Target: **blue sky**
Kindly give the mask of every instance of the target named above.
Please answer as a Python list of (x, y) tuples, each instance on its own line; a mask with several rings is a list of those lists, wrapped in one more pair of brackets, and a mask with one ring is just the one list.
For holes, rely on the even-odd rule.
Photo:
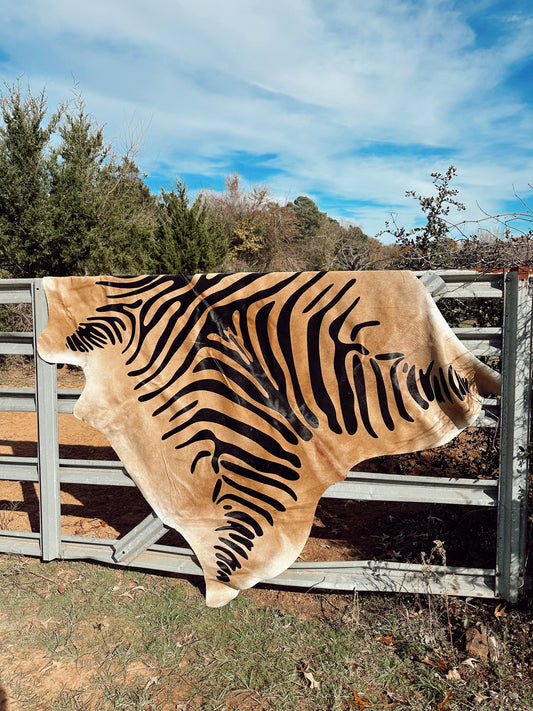
[(523, 210), (514, 193), (533, 204), (533, 160), (533, 10), (531, 1), (445, 0), (176, 0), (2, 0), (0, 30), (0, 78), (12, 85), (18, 77), (36, 93), (45, 87), (50, 108), (73, 96), (73, 87), (79, 88), (90, 112), (119, 150), (132, 138), (143, 145), (135, 159), (153, 190), (169, 186), (177, 175), (193, 190), (200, 188), (222, 189), (225, 175), (238, 171), (246, 185), (265, 184), (281, 203), (308, 194), (331, 216), (352, 221), (374, 236), (395, 213), (398, 224), (413, 227), (421, 217), (416, 201), (404, 195), (409, 188), (424, 195), (432, 193), (430, 174), (454, 165), (458, 172), (456, 186), (468, 210), (456, 218), (475, 220), (489, 214)]

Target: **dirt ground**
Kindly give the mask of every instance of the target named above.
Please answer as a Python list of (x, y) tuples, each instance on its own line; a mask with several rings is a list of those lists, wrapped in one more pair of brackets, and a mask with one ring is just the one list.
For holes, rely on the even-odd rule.
[[(446, 541), (449, 565), (492, 566), (495, 517), (493, 510), (477, 511), (453, 506), (323, 500), (319, 505), (310, 538), (299, 559), (310, 561), (373, 559), (403, 560), (409, 562), (421, 562), (421, 551), (429, 552), (435, 539)], [(63, 535), (114, 538), (123, 536), (150, 512), (150, 508), (136, 488), (104, 487), (71, 484), (61, 487), (61, 525)], [(496, 478), (498, 470), (497, 444), (494, 440), (496, 430), (469, 428), (449, 445), (433, 450), (394, 457), (383, 457), (361, 463), (356, 468), (361, 471), (393, 472), (408, 475)], [(27, 482), (0, 481), (0, 529), (39, 531), (38, 485)], [(104, 436), (71, 415), (59, 414), (60, 459), (117, 460), (116, 455)], [(0, 455), (35, 458), (37, 450), (37, 426), (35, 413), (0, 413)], [(32, 387), (34, 375), (30, 365), (0, 371), (0, 387)], [(63, 367), (58, 370), (58, 388), (82, 389), (84, 384), (83, 372)], [(169, 532), (159, 543), (187, 546), (177, 533)], [(470, 535), (475, 529), (480, 546), (474, 546)], [(463, 544), (467, 535), (468, 545)]]
[[(420, 563), (422, 554), (429, 555), (436, 540), (443, 541), (449, 565), (493, 567), (496, 526), (495, 511), (453, 506), (323, 500), (317, 510), (310, 538), (299, 559), (309, 561), (382, 559)], [(105, 487), (73, 484), (61, 486), (61, 527), (63, 535), (119, 539), (150, 513), (150, 508), (135, 487)], [(496, 478), (498, 471), (498, 454), (494, 430), (472, 428), (462, 433), (455, 441), (439, 449), (394, 457), (385, 457), (361, 463), (357, 468), (361, 471), (393, 472), (408, 475)], [(0, 529), (31, 531), (39, 531), (38, 484), (0, 480)], [(322, 596), (262, 586), (244, 592), (260, 606), (273, 606), (304, 621), (323, 618), (326, 608), (336, 609), (345, 604), (339, 595)], [(103, 435), (70, 415), (61, 414), (59, 418), (60, 459), (117, 460), (116, 455)], [(37, 425), (35, 413), (0, 413), (0, 456), (35, 457), (37, 453)], [(0, 372), (0, 387), (32, 387), (34, 374), (30, 369), (18, 368)], [(83, 374), (65, 368), (58, 371), (59, 388), (83, 388)], [(54, 693), (58, 693), (69, 673), (69, 668), (61, 668), (50, 682)], [(176, 532), (168, 532), (160, 542), (170, 545), (188, 546)], [(31, 669), (48, 669), (45, 659), (34, 659)], [(193, 585), (201, 587), (201, 581), (191, 581)]]

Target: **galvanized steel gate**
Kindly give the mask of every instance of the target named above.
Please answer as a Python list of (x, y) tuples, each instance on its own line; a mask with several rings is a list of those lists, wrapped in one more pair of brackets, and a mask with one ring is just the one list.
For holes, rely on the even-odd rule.
[[(503, 328), (459, 328), (455, 332), (474, 354), (501, 356), (503, 379), (502, 400), (486, 399), (478, 425), (501, 428), (499, 480), (413, 476), (351, 472), (346, 480), (329, 488), (323, 498), (433, 503), (497, 508), (497, 542), (492, 569), (427, 566), (385, 561), (299, 562), (269, 583), (281, 586), (344, 591), (361, 590), (436, 593), (502, 598), (514, 602), (525, 583), (528, 459), (530, 413), (532, 314), (530, 270), (522, 269), (496, 273), (437, 271), (418, 274), (435, 298), (503, 298)], [(39, 482), (40, 532), (0, 531), (0, 552), (36, 556), (48, 561), (55, 559), (88, 559), (132, 567), (191, 575), (202, 575), (191, 550), (156, 544), (167, 529), (154, 513), (119, 540), (62, 536), (60, 521), (60, 486), (67, 483), (124, 486), (135, 486), (120, 462), (82, 461), (59, 458), (58, 413), (71, 413), (80, 391), (57, 390), (56, 368), (35, 357), (35, 389), (0, 388), (0, 411), (36, 412), (38, 425), (38, 457), (32, 458), (0, 455), (0, 493), (2, 480)], [(0, 333), (0, 354), (36, 355), (36, 342), (47, 321), (47, 304), (40, 279), (0, 280), (0, 304), (32, 303), (33, 333)]]

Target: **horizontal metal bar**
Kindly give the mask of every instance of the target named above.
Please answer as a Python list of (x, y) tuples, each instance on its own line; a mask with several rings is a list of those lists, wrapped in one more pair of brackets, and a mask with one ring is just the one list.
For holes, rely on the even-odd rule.
[[(35, 388), (0, 388), (0, 411), (27, 412), (36, 412), (36, 401)], [(58, 412), (62, 414), (72, 414), (76, 402), (81, 394), (82, 389), (59, 389), (57, 392), (58, 408)]]
[(445, 289), (444, 289), (438, 294), (442, 298), (446, 298), (450, 299), (454, 298), (458, 299), (469, 298), (502, 298), (502, 291), (500, 288), (492, 286), (488, 284), (447, 284)]
[(9, 412), (36, 412), (36, 397), (34, 388), (0, 388), (0, 411)]
[(439, 299), (444, 298), (501, 298), (503, 294), (503, 274), (485, 273), (475, 271), (451, 270), (436, 270), (428, 272), (415, 272), (416, 275), (420, 277), (424, 275), (431, 274), (433, 278), (440, 277), (445, 283), (444, 288), (440, 289), (437, 295)]
[[(183, 575), (202, 576), (203, 571), (190, 550), (155, 544), (137, 557), (131, 567), (146, 570), (155, 570)], [(77, 537), (62, 537), (62, 558), (71, 560), (80, 559), (89, 559), (114, 565), (121, 565), (114, 561), (113, 557), (116, 540), (92, 539)]]
[[(64, 484), (82, 484), (106, 486), (124, 486), (135, 487), (134, 483), (121, 463), (117, 461), (85, 460), (78, 460), (60, 459), (59, 464), (60, 482)], [(25, 457), (17, 457), (9, 455), (0, 455), (0, 480), (38, 482), (37, 458)]]
[(0, 279), (0, 304), (32, 303), (32, 298), (31, 294), (32, 286), (32, 279), (14, 279), (4, 280)]
[(477, 356), (500, 356), (502, 345), (502, 333), (501, 329), (496, 327), (478, 328), (454, 328), (452, 329), (457, 337), (470, 352)]
[(472, 339), (477, 340), (488, 340), (496, 344), (501, 344), (502, 340), (502, 329), (499, 327), (458, 327), (452, 329), (460, 340), (464, 341)]
[[(59, 459), (59, 466), (60, 484), (81, 484), (105, 486), (123, 486), (132, 487), (136, 486), (124, 467), (119, 461), (88, 460), (81, 460)], [(17, 457), (9, 455), (0, 455), (0, 480), (19, 481), (38, 481), (37, 458), (25, 457)]]
[[(448, 288), (460, 285), (465, 287), (472, 286), (474, 289), (495, 291), (499, 291), (500, 297), (503, 289), (502, 282), (502, 275), (463, 270), (435, 270), (430, 272), (413, 272), (418, 276), (429, 273), (442, 278)], [(31, 291), (32, 279), (13, 279), (11, 280), (0, 280), (0, 303), (6, 304), (11, 303), (31, 303)]]
[(40, 536), (39, 533), (33, 532), (0, 530), (0, 552), (22, 555), (33, 556), (41, 556)]
[(485, 398), (483, 401), (482, 408), (478, 417), (474, 424), (477, 427), (495, 427), (499, 426), (501, 409), (501, 401), (497, 398)]
[(483, 340), (476, 340), (472, 339), (464, 343), (470, 353), (478, 357), (485, 356), (494, 356), (498, 357), (501, 356), (501, 345), (495, 345)]
[[(384, 561), (358, 561), (336, 562), (296, 562), (282, 574), (264, 583), (268, 585), (303, 588), (307, 590), (374, 591), (421, 593), (484, 597), (494, 597), (495, 583), (495, 569), (485, 569), (417, 565)], [(155, 544), (136, 558), (129, 567), (175, 573), (185, 575), (202, 576), (202, 571), (191, 550)], [(79, 537), (62, 537), (62, 558), (67, 559), (90, 559), (121, 566), (112, 558), (116, 541), (101, 539), (83, 539)]]
[(58, 412), (64, 414), (72, 414), (74, 407), (82, 392), (82, 389), (58, 389), (57, 393), (58, 397)]
[(448, 568), (383, 561), (353, 561), (349, 562), (297, 562), (276, 578), (266, 581), (268, 585), (280, 585), (286, 587), (297, 587), (309, 590), (369, 591), (382, 592), (402, 592), (426, 594), (441, 594), (483, 597), (494, 597), (496, 575), (493, 569)]
[[(26, 411), (31, 412), (35, 411), (35, 388), (0, 388), (0, 411)], [(72, 414), (74, 407), (82, 392), (82, 389), (58, 389), (57, 393), (58, 401), (58, 412), (64, 414)], [(496, 420), (499, 415), (500, 400), (495, 398), (485, 398), (483, 402), (483, 409), (489, 412), (494, 411)]]
[(0, 480), (17, 481), (27, 481), (38, 482), (38, 477), (37, 458), (23, 457), (18, 457), (7, 455), (0, 455)]
[[(494, 507), (497, 496), (498, 480), (472, 479), (455, 479), (378, 473), (350, 472), (345, 480), (334, 484), (323, 494), (323, 498), (347, 499), (363, 501), (370, 500), (469, 505)], [(60, 483), (65, 484), (81, 484), (105, 486), (125, 486), (134, 487), (135, 485), (120, 462), (73, 460), (61, 459), (59, 466)], [(37, 481), (37, 460), (33, 458), (21, 458), (2, 455), (0, 459), (0, 480), (29, 481)]]
[(323, 494), (323, 498), (329, 498), (365, 501), (388, 501), (430, 503), (495, 507), (497, 500), (498, 480), (462, 479), (380, 473), (372, 473), (351, 471), (345, 480), (334, 484)]
[(431, 273), (436, 274), (448, 282), (461, 281), (470, 282), (474, 281), (477, 282), (502, 283), (503, 275), (503, 270), (497, 271), (485, 271), (474, 269), (460, 269), (440, 269), (423, 271), (419, 270), (413, 272), (416, 276), (423, 274)]
[(108, 486), (122, 486), (135, 487), (135, 484), (120, 461), (84, 460), (59, 459), (59, 470), (60, 482), (63, 484), (80, 484)]
[(33, 332), (0, 332), (0, 354), (5, 355), (34, 355), (33, 344)]

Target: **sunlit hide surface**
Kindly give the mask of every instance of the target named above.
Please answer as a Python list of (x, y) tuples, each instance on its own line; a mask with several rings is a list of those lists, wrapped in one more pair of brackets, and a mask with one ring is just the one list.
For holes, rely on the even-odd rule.
[(204, 570), (207, 605), (222, 606), (244, 589), (280, 574), (297, 558), (307, 540), (318, 500), (330, 485), (343, 479), (354, 464), (374, 456), (431, 448), (446, 443), (478, 417), (482, 395), (499, 392), (499, 376), (468, 353), (450, 329), (425, 288), (411, 272), (306, 272), (290, 273), (171, 276), (44, 278), (50, 321), (38, 343), (39, 355), (48, 362), (81, 365), (87, 383), (74, 411), (77, 417), (100, 430), (109, 440), (144, 496), (164, 523), (178, 530), (188, 541)]

